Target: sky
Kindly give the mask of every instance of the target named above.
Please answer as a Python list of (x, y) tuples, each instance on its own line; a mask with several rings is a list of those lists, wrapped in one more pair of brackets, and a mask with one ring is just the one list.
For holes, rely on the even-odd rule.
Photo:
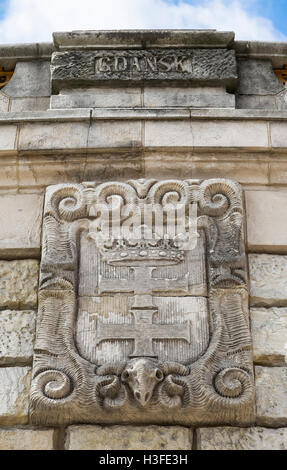
[(238, 40), (281, 41), (287, 41), (287, 0), (0, 0), (0, 44), (52, 41), (52, 32), (88, 29), (147, 29), (151, 28), (176, 29), (215, 29), (223, 31), (234, 31)]

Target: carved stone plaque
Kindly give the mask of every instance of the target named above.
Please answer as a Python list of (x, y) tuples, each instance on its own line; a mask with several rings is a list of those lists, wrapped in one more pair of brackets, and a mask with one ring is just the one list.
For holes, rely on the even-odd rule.
[(133, 180), (126, 182), (67, 184), (52, 186), (47, 189), (44, 214), (42, 258), (39, 291), (39, 309), (31, 394), (31, 420), (36, 424), (93, 423), (142, 423), (195, 425), (200, 424), (252, 424), (254, 417), (254, 385), (248, 311), (242, 199), (240, 186), (232, 181), (221, 179), (204, 180)]
[(238, 78), (237, 73), (235, 50), (219, 49), (187, 49), (174, 49), (162, 50), (158, 49), (144, 50), (130, 50), (120, 51), (115, 49), (92, 51), (75, 51), (55, 52), (52, 57), (51, 74), (53, 92), (56, 93), (63, 88), (99, 85), (118, 82), (124, 84), (138, 84), (142, 82), (154, 83), (159, 82), (185, 82), (192, 84), (226, 86), (234, 89)]

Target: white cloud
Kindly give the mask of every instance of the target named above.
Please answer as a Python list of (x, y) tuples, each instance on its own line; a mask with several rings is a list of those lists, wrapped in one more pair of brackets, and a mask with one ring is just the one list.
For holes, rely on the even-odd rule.
[(7, 13), (0, 23), (0, 43), (32, 42), (51, 41), (52, 31), (67, 31), (83, 29), (126, 29), (159, 28), (213, 29), (235, 31), (237, 39), (276, 41), (287, 41), (286, 37), (276, 29), (270, 20), (254, 13), (258, 0), (249, 0), (254, 7), (252, 13), (246, 0), (203, 0), (190, 3), (186, 0), (179, 0), (176, 4), (170, 0), (9, 0)]

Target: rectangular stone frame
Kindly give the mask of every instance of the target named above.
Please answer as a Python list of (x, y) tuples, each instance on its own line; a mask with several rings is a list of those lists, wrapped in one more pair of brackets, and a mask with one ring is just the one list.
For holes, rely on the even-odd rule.
[[(221, 179), (211, 179), (206, 181), (192, 180), (137, 180), (126, 182), (113, 182), (96, 185), (92, 183), (55, 185), (47, 189), (44, 213), (42, 256), (39, 292), (39, 310), (34, 358), (30, 408), (32, 424), (53, 425), (76, 423), (129, 424), (136, 423), (197, 425), (249, 425), (254, 423), (254, 389), (251, 341), (248, 310), (248, 294), (244, 237), (244, 219), (241, 187), (235, 181)], [(177, 194), (178, 198), (188, 204), (192, 202), (198, 204), (198, 229), (203, 230), (205, 235), (209, 315), (210, 341), (206, 352), (193, 363), (185, 364), (146, 358), (130, 359), (116, 363), (97, 365), (86, 360), (79, 353), (75, 339), (77, 308), (79, 235), (90, 224), (92, 203), (104, 200), (110, 195), (119, 195), (127, 202), (130, 196), (143, 200), (161, 201), (168, 193)], [(133, 388), (129, 380), (129, 370), (138, 368), (157, 373), (158, 381), (152, 388), (152, 397), (148, 406), (140, 407), (135, 399)]]

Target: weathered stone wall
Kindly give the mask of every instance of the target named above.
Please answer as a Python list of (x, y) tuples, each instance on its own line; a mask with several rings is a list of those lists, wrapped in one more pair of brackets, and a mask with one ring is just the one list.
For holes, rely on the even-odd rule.
[[(7, 216), (0, 228), (1, 233), (0, 250), (2, 259), (0, 263), (0, 365), (1, 380), (0, 395), (0, 448), (39, 449), (61, 448), (74, 449), (190, 449), (195, 445), (200, 449), (287, 449), (287, 408), (286, 404), (287, 388), (287, 257), (287, 245), (284, 214), (286, 209), (287, 190), (284, 186), (254, 185), (245, 185), (245, 196), (247, 211), (247, 246), (249, 254), (250, 292), (250, 310), (256, 383), (256, 401), (257, 415), (255, 427), (243, 429), (232, 427), (191, 429), (175, 426), (127, 426), (102, 427), (81, 425), (68, 427), (64, 432), (58, 429), (36, 429), (29, 426), (28, 414), (30, 381), (37, 306), (37, 291), (43, 193), (43, 187), (30, 186), (25, 193), (1, 194), (0, 205)], [(186, 175), (189, 168), (185, 167)]]
[[(287, 139), (287, 119), (284, 89), (275, 81), (268, 61), (263, 64), (269, 88), (264, 87), (264, 74), (253, 89), (239, 88), (236, 95), (237, 106), (246, 109), (234, 110), (235, 96), (227, 94), (225, 89), (191, 89), (145, 88), (103, 90), (77, 94), (64, 90), (52, 99), (49, 113), (50, 85), (46, 78), (47, 56), (43, 53), (33, 72), (29, 64), (29, 86), (20, 82), (24, 65), (19, 63), (10, 84), (0, 94), (0, 414), (0, 449), (185, 449), (287, 449)], [(246, 227), (250, 282), (250, 313), (256, 386), (256, 422), (253, 428), (227, 427), (190, 429), (178, 426), (107, 426), (77, 425), (61, 428), (35, 428), (29, 424), (29, 396), (32, 360), (37, 314), (37, 292), (41, 246), (42, 213), (45, 186), (58, 183), (90, 181), (99, 182), (142, 177), (165, 178), (201, 178), (226, 177), (238, 181), (244, 188), (247, 219)], [(240, 72), (245, 80), (256, 71), (254, 67), (242, 62)], [(202, 108), (213, 107), (222, 102), (221, 109), (192, 109), (194, 105)], [(244, 57), (244, 50), (240, 50), (242, 61), (254, 59)], [(16, 113), (27, 110), (34, 113)]]

